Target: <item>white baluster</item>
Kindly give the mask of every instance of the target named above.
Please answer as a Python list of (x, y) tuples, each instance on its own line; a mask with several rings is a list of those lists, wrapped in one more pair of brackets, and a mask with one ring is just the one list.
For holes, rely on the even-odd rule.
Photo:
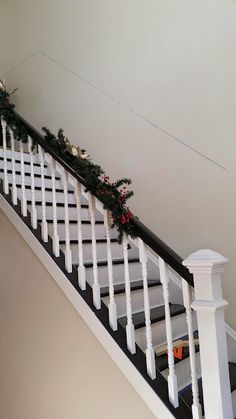
[(192, 301), (192, 288), (183, 278), (182, 280), (183, 300), (186, 311), (186, 316), (188, 329), (189, 347), (189, 353), (191, 373), (192, 387), (193, 402), (192, 407), (192, 413), (193, 419), (202, 419), (202, 411), (201, 406), (199, 400), (199, 395), (197, 375), (196, 358), (195, 348), (194, 341), (193, 324), (192, 319), (192, 311), (191, 307)]
[(109, 312), (109, 322), (111, 327), (113, 331), (117, 331), (117, 311), (116, 304), (114, 296), (114, 289), (113, 268), (112, 262), (111, 241), (110, 235), (111, 219), (110, 213), (108, 210), (104, 210), (104, 223), (106, 236), (107, 246), (107, 254), (108, 268), (109, 290), (109, 302), (108, 306)]
[(96, 211), (95, 198), (90, 192), (89, 195), (89, 206), (91, 225), (92, 241), (92, 245), (93, 267), (93, 275), (94, 279), (93, 286), (93, 300), (94, 306), (98, 309), (102, 308), (101, 307), (100, 288), (100, 287), (98, 279), (97, 256), (96, 245), (96, 240), (95, 219), (95, 213)]
[(166, 334), (167, 339), (168, 359), (169, 373), (168, 377), (168, 381), (169, 399), (174, 407), (178, 407), (179, 404), (178, 399), (178, 393), (177, 378), (175, 372), (174, 360), (173, 349), (173, 343), (172, 328), (170, 311), (169, 300), (169, 290), (168, 286), (169, 282), (168, 269), (166, 264), (162, 258), (159, 258), (160, 276), (160, 280), (162, 284), (165, 309)]
[(77, 212), (77, 218), (78, 238), (78, 258), (79, 262), (78, 269), (78, 283), (81, 289), (84, 290), (86, 289), (85, 269), (84, 265), (83, 256), (83, 237), (82, 232), (81, 211), (81, 184), (77, 181), (76, 180), (75, 191), (76, 202)]
[(144, 308), (145, 314), (146, 336), (147, 344), (146, 355), (147, 369), (148, 375), (153, 379), (157, 378), (156, 377), (155, 358), (155, 354), (152, 342), (152, 332), (150, 314), (150, 305), (148, 288), (147, 273), (147, 259), (146, 248), (144, 243), (139, 237), (139, 257), (142, 269), (143, 286), (144, 294)]
[(131, 294), (130, 279), (129, 271), (128, 254), (128, 241), (126, 237), (124, 237), (123, 242), (123, 251), (124, 263), (125, 281), (125, 285), (126, 305), (127, 319), (126, 332), (127, 346), (131, 354), (133, 354), (136, 352), (135, 337), (135, 331), (133, 323), (132, 314)]
[(41, 231), (41, 235), (44, 242), (48, 242), (48, 226), (46, 216), (46, 208), (45, 189), (44, 169), (44, 163), (45, 159), (44, 156), (44, 152), (41, 146), (39, 145), (38, 147), (40, 164), (41, 170), (41, 186), (42, 206), (42, 214)]
[(52, 239), (53, 245), (53, 252), (56, 257), (59, 257), (60, 253), (59, 238), (58, 232), (57, 217), (57, 211), (56, 190), (56, 183), (55, 179), (56, 171), (56, 162), (52, 156), (50, 154), (49, 159), (50, 171), (52, 183), (52, 196), (53, 202), (52, 200), (53, 216), (53, 235)]
[(21, 179), (21, 213), (25, 218), (27, 215), (27, 204), (25, 188), (25, 176), (24, 157), (24, 152), (23, 143), (21, 139), (20, 142), (20, 155)]
[(9, 194), (9, 184), (7, 168), (7, 148), (6, 131), (7, 125), (5, 120), (2, 117), (1, 120), (2, 129), (3, 141), (3, 156), (4, 172), (3, 189), (5, 194)]
[(28, 151), (30, 155), (30, 165), (31, 185), (31, 224), (33, 228), (33, 229), (37, 229), (37, 212), (35, 202), (35, 191), (34, 172), (34, 164), (32, 148), (32, 140), (30, 136), (28, 136)]
[(11, 146), (11, 154), (12, 166), (11, 164), (12, 170), (12, 188), (11, 193), (12, 201), (13, 205), (17, 205), (17, 195), (16, 178), (15, 159), (15, 141), (14, 136), (12, 130), (10, 130)]
[(70, 232), (69, 221), (68, 200), (68, 175), (67, 171), (63, 168), (62, 169), (62, 177), (64, 193), (64, 202), (65, 230), (65, 267), (68, 273), (72, 273), (72, 255), (70, 243)]

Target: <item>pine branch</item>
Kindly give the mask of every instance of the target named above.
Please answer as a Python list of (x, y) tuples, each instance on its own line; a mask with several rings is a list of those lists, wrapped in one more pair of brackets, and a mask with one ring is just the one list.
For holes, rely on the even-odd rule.
[[(51, 147), (74, 171), (77, 175), (84, 179), (87, 186), (86, 192), (89, 191), (99, 198), (103, 204), (105, 209), (110, 210), (112, 217), (112, 227), (116, 228), (120, 244), (126, 234), (135, 237), (134, 226), (131, 221), (133, 216), (126, 204), (127, 200), (133, 196), (133, 191), (128, 191), (126, 185), (131, 185), (131, 180), (128, 178), (119, 179), (115, 182), (111, 183), (109, 177), (105, 175), (105, 171), (98, 165), (93, 163), (89, 157), (83, 158), (86, 154), (86, 150), (77, 147), (78, 153), (76, 157), (76, 147), (71, 144), (67, 137), (65, 137), (63, 129), (60, 128), (56, 136), (46, 127), (43, 127), (44, 139)], [(0, 117), (6, 121), (7, 125), (12, 131), (15, 139), (19, 141), (28, 142), (28, 137), (27, 129), (14, 111), (15, 107), (10, 101), (10, 94), (2, 88), (0, 82)], [(33, 139), (33, 149), (37, 149), (37, 143)]]

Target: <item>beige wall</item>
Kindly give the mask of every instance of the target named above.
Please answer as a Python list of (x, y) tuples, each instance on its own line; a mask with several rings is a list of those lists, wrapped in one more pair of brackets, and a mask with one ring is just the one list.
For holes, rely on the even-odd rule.
[(225, 276), (224, 294), (230, 305), (227, 311), (227, 321), (236, 328), (235, 287), (236, 255), (235, 186), (236, 126), (235, 121), (236, 99), (235, 90), (236, 66), (235, 53), (236, 31), (235, 23), (236, 3), (231, 0), (182, 0), (177, 2), (172, 0), (121, 0), (117, 1), (105, 0), (29, 0), (0, 2), (0, 74), (5, 76), (10, 90), (17, 86), (21, 88), (15, 98), (19, 111), (37, 127), (47, 125), (54, 130), (62, 126), (72, 141), (87, 148), (96, 161), (102, 164), (113, 178), (125, 175), (132, 177), (135, 196), (132, 202), (132, 208), (142, 220), (183, 257), (204, 246), (221, 252), (231, 260)]
[(1, 332), (0, 345), (0, 419), (137, 419), (154, 419), (153, 415), (128, 382), (90, 331), (34, 254), (5, 216), (0, 211), (0, 328)]

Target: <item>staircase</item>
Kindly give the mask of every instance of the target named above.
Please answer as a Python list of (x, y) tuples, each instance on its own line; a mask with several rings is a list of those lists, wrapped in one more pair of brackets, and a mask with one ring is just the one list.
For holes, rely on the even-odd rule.
[[(2, 119), (3, 147), (0, 147), (1, 207), (15, 224), (29, 238), (29, 233), (44, 250), (68, 283), (97, 318), (106, 332), (124, 355), (132, 368), (138, 373), (147, 395), (143, 395), (140, 385), (138, 391), (158, 418), (200, 419), (204, 414), (207, 419), (231, 419), (236, 416), (236, 364), (228, 361), (226, 352), (225, 327), (221, 333), (221, 354), (223, 359), (213, 359), (213, 369), (205, 372), (207, 362), (215, 357), (207, 352), (207, 343), (202, 340), (204, 333), (201, 319), (196, 301), (210, 299), (198, 298), (202, 291), (200, 284), (198, 263), (194, 265), (194, 257), (186, 260), (183, 265), (181, 258), (170, 249), (137, 219), (133, 221), (136, 225), (137, 239), (125, 237), (123, 243), (119, 244), (117, 231), (111, 228), (109, 211), (103, 208), (102, 203), (86, 189), (86, 185), (47, 145), (40, 135), (28, 124), (22, 120), (29, 133), (28, 144), (15, 140), (11, 131)], [(214, 286), (212, 276), (225, 261), (212, 251), (208, 259), (211, 269), (208, 278)], [(209, 331), (209, 352), (218, 350), (211, 346), (211, 339), (217, 343), (212, 327)], [(215, 392), (219, 391), (222, 399), (215, 393), (215, 402), (207, 390), (209, 381)], [(224, 375), (224, 388), (216, 383), (215, 374)], [(31, 148), (32, 140), (38, 142), (38, 152), (34, 155)], [(229, 377), (232, 396), (233, 416), (229, 392)], [(217, 302), (221, 301), (221, 289), (217, 287), (218, 291)], [(205, 261), (206, 252), (197, 259)], [(193, 284), (197, 290), (194, 296)], [(158, 400), (156, 407), (154, 402), (149, 400)], [(209, 301), (211, 306), (216, 301)], [(218, 329), (221, 323), (216, 323)]]

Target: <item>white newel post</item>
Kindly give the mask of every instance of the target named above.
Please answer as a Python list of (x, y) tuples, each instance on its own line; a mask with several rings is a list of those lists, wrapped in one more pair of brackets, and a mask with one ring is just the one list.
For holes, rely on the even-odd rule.
[(233, 419), (232, 401), (229, 378), (228, 361), (224, 312), (227, 302), (223, 299), (222, 292), (222, 277), (221, 275), (228, 260), (221, 255), (211, 250), (199, 250), (188, 257), (183, 263), (194, 276), (195, 298), (192, 307), (197, 313), (200, 348), (203, 391), (205, 414), (205, 419)]

